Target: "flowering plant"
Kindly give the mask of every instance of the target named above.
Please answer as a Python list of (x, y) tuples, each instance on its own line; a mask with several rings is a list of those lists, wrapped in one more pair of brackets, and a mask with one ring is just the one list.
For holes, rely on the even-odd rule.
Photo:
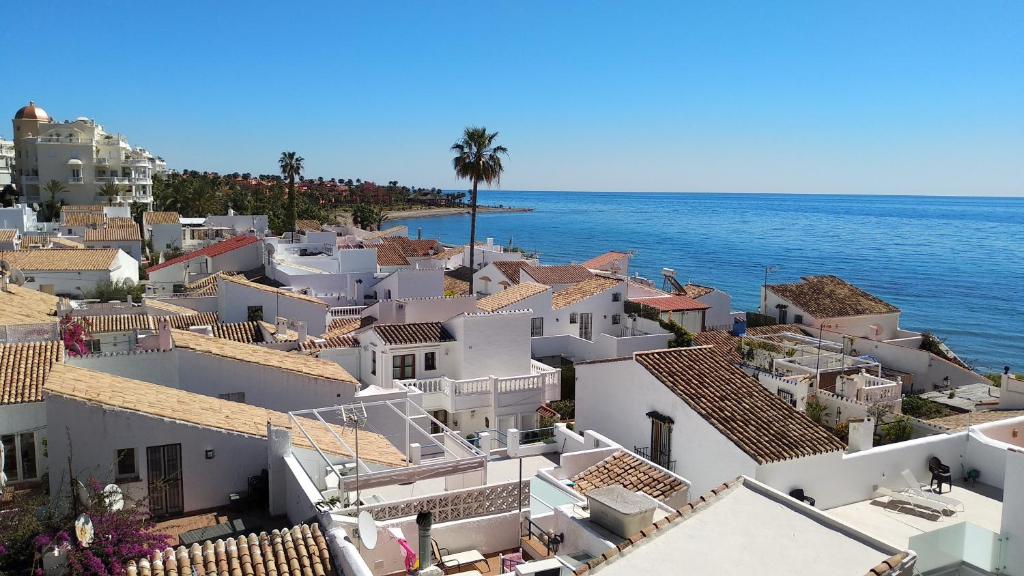
[(88, 328), (88, 322), (85, 318), (79, 317), (77, 318), (70, 315), (66, 315), (60, 319), (60, 333), (66, 350), (69, 355), (75, 357), (79, 357), (88, 354), (88, 349), (86, 345), (86, 341), (89, 337)]

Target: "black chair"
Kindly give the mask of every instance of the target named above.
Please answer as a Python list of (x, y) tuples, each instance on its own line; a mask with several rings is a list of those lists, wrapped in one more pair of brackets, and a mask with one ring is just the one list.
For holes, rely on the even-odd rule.
[(939, 458), (933, 456), (929, 459), (928, 464), (929, 470), (931, 474), (930, 488), (938, 483), (938, 493), (942, 494), (942, 484), (945, 483), (951, 490), (952, 486), (952, 480), (950, 466), (943, 464)]
[(815, 506), (815, 499), (809, 496), (805, 495), (803, 489), (798, 488), (793, 490), (789, 494), (789, 496), (799, 501), (804, 502), (813, 507)]

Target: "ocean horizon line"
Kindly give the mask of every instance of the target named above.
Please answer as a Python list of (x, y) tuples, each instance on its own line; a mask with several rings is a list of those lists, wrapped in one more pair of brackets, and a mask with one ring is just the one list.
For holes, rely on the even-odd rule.
[[(1019, 195), (987, 195), (937, 194), (879, 193), (845, 193), (823, 192), (721, 192), (699, 191), (628, 191), (606, 190), (538, 190), (491, 188), (481, 188), (479, 193), (520, 193), (543, 194), (638, 194), (691, 195), (754, 196), (805, 196), (828, 197), (875, 197), (898, 198), (943, 198), (1024, 200), (1024, 192)], [(442, 192), (464, 192), (462, 188), (443, 188)]]

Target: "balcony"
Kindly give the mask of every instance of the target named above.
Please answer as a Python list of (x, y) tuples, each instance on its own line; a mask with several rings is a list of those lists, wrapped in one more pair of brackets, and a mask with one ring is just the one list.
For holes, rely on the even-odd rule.
[(81, 184), (85, 183), (83, 178), (79, 176), (80, 177), (69, 177), (67, 181), (68, 181), (69, 184)]
[(48, 143), (71, 144), (91, 144), (95, 141), (86, 138), (68, 137), (40, 137), (38, 140), (39, 143)]
[(657, 448), (653, 450), (649, 447), (638, 447), (634, 446), (633, 452), (639, 456), (652, 462), (670, 471), (674, 471), (676, 461), (670, 459), (670, 453), (664, 452)]
[(426, 410), (445, 410), (451, 413), (467, 410), (508, 406), (516, 404), (531, 403), (542, 404), (553, 394), (556, 400), (560, 389), (560, 372), (535, 362), (540, 366), (530, 366), (536, 373), (527, 375), (504, 377), (491, 376), (471, 379), (454, 380), (445, 376), (436, 378), (403, 380), (397, 381), (398, 384), (418, 390), (424, 394), (423, 405)]

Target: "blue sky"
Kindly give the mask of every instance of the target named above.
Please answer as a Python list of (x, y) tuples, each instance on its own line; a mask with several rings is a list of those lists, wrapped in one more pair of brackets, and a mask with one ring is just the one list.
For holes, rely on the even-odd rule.
[[(0, 40), (7, 49), (8, 79), (0, 93), (0, 108), (10, 114), (32, 98), (60, 120), (85, 115), (164, 156), (173, 168), (273, 172), (280, 151), (294, 149), (306, 158), (307, 176), (337, 176), (462, 189), (451, 174), (448, 148), (467, 124), (481, 124), (501, 132), (501, 141), (511, 149), (502, 189), (1024, 195), (1024, 1), (967, 2), (549, 2), (119, 2), (9, 2), (0, 21)], [(6, 121), (0, 135), (11, 136)]]

